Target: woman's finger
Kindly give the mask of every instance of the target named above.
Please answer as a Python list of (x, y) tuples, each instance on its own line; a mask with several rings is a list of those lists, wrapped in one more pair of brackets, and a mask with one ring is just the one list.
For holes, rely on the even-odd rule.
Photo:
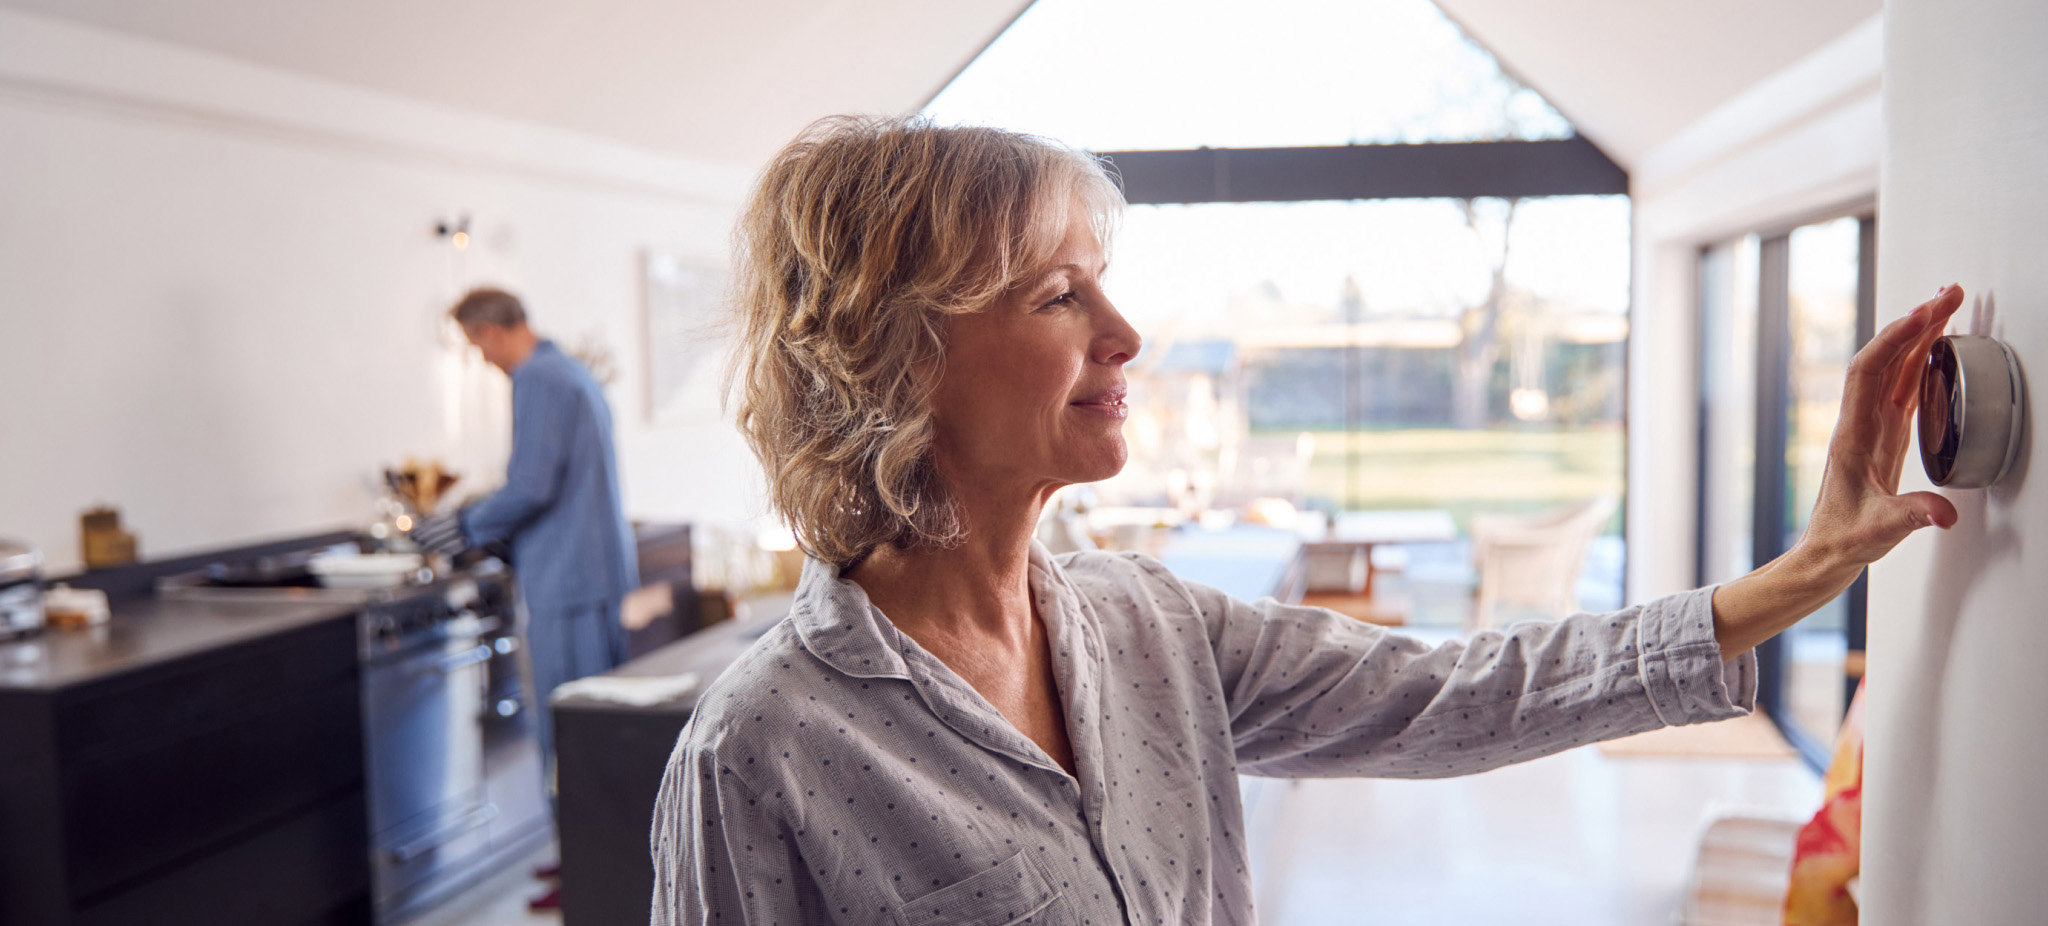
[(1934, 340), (1940, 336), (1942, 321), (1938, 316), (1923, 332), (1910, 349), (1904, 352), (1894, 366), (1893, 379), (1887, 393), (1890, 400), (1878, 410), (1884, 435), (1879, 444), (1886, 458), (1887, 491), (1895, 491), (1902, 473), (1911, 440), (1919, 397), (1919, 387), (1925, 368), (1927, 355)]
[(1959, 286), (1951, 284), (1938, 291), (1937, 296), (1888, 325), (1857, 353), (1851, 362), (1852, 378), (1866, 384), (1885, 381), (1901, 353), (1918, 341), (1937, 316), (1944, 318), (1961, 304), (1962, 294)]
[(1916, 397), (1928, 353), (1934, 341), (1943, 335), (1949, 320), (1962, 305), (1963, 291), (1959, 285), (1951, 284), (1934, 299), (1915, 309), (1915, 314), (1926, 314), (1926, 324), (1912, 341), (1912, 347), (1896, 366), (1900, 373), (1893, 382), (1890, 397), (1893, 404), (1903, 406)]
[(1910, 442), (1912, 416), (1927, 352), (1963, 299), (1959, 285), (1944, 286), (1935, 297), (1893, 323), (1858, 355), (1857, 361), (1867, 363), (1850, 376), (1858, 418), (1858, 448), (1878, 455), (1877, 471), (1888, 478), (1887, 487), (1894, 487)]
[(1895, 385), (1894, 374), (1901, 354), (1910, 355), (1912, 346), (1924, 337), (1937, 310), (1949, 300), (1960, 306), (1960, 290), (1953, 285), (1942, 288), (1935, 298), (1889, 324), (1857, 352), (1850, 362), (1837, 436), (1854, 452), (1859, 454), (1882, 451), (1887, 445), (1890, 431), (1886, 401)]
[(1908, 455), (1921, 388), (1926, 373), (1928, 357), (1933, 345), (1946, 331), (1949, 321), (1962, 304), (1962, 290), (1958, 285), (1944, 289), (1954, 294), (1952, 299), (1937, 298), (1926, 305), (1932, 314), (1920, 336), (1895, 364), (1894, 378), (1888, 391), (1889, 407), (1885, 413), (1887, 435), (1882, 443), (1892, 457), (1887, 488), (1895, 492)]

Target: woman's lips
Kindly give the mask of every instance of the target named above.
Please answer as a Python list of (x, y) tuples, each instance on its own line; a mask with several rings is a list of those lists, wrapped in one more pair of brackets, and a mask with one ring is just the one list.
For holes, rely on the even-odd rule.
[(1125, 402), (1128, 390), (1126, 386), (1119, 384), (1087, 398), (1069, 403), (1074, 407), (1089, 412), (1121, 420), (1128, 416), (1128, 408)]

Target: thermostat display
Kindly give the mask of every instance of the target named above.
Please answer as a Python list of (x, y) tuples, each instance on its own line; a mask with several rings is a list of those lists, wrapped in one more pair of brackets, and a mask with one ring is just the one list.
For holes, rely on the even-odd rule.
[(2004, 342), (1985, 336), (1951, 335), (1935, 341), (1923, 379), (1918, 416), (1918, 435), (1923, 465), (1931, 481), (1938, 486), (1961, 489), (1987, 487), (2003, 479), (2013, 465), (2024, 425), (2025, 395), (2017, 357)]

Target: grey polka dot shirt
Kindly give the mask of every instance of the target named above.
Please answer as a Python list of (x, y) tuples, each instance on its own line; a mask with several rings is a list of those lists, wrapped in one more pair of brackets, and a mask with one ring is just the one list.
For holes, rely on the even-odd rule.
[(954, 673), (890, 624), (857, 586), (820, 561), (806, 565), (792, 612), (707, 688), (669, 763), (654, 820), (654, 924), (1041, 924), (1058, 925), (1254, 923), (1238, 775), (1423, 777), (1469, 774), (1652, 728), (1735, 717), (1754, 707), (1754, 656), (1723, 662), (1712, 629), (1710, 589), (1684, 593), (1623, 611), (1528, 623), (1434, 647), (1322, 609), (1242, 601), (1176, 577), (1145, 556), (1091, 552), (1052, 557), (1034, 544), (1030, 583), (1048, 633), (1078, 775), (1070, 776)]

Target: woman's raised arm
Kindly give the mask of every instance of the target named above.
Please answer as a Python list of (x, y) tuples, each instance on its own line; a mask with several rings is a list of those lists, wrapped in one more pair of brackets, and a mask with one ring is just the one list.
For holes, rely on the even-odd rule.
[(1881, 332), (1852, 359), (1841, 415), (1832, 438), (1820, 492), (1807, 530), (1790, 551), (1747, 575), (1717, 588), (1712, 600), (1716, 632), (1724, 657), (1733, 658), (1794, 624), (1843, 592), (1866, 565), (1882, 557), (1912, 532), (1928, 525), (1951, 527), (1959, 515), (1949, 500), (1933, 492), (1897, 493), (1908, 451), (1921, 378), (1930, 348), (1964, 299), (1960, 286), (1952, 284)]

